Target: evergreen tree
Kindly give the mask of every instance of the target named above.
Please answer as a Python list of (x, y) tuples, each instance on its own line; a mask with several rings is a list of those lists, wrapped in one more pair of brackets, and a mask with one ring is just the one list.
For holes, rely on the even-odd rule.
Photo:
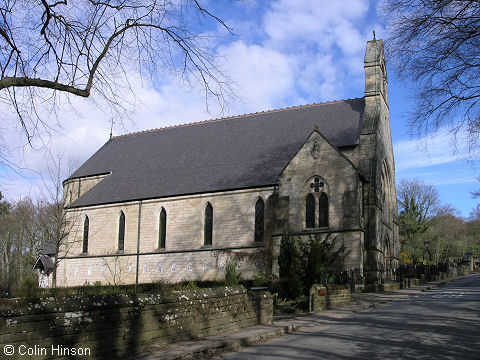
[(331, 238), (330, 234), (324, 237), (321, 234), (317, 234), (310, 238), (308, 242), (302, 243), (301, 248), (303, 268), (303, 282), (305, 291), (309, 291), (313, 284), (321, 284), (326, 285), (330, 283), (334, 280), (333, 273), (339, 272), (344, 269), (344, 260), (349, 253), (343, 244), (338, 246), (336, 237)]
[(4, 201), (2, 201), (3, 196), (0, 190), (0, 215), (7, 215), (9, 213), (10, 205), (8, 202)]
[(306, 242), (296, 241), (291, 235), (285, 234), (282, 239), (279, 258), (278, 258), (280, 277), (283, 281), (283, 296), (293, 299), (308, 293), (313, 284), (321, 284), (326, 285), (334, 280), (333, 274), (344, 269), (344, 261), (349, 253), (343, 244), (338, 247), (336, 238), (329, 235), (325, 236), (320, 234), (313, 236)]
[(278, 260), (279, 266), (279, 273), (280, 277), (283, 281), (282, 296), (292, 299), (296, 298), (303, 293), (301, 277), (302, 272), (300, 258), (300, 253), (294, 238), (288, 234), (284, 234), (281, 241), (280, 252)]

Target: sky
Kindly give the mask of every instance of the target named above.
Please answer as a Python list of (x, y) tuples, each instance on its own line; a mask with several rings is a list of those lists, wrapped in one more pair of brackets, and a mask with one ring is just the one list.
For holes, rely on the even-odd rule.
[[(378, 1), (356, 0), (319, 1), (303, 0), (243, 0), (236, 2), (221, 2), (206, 0), (204, 4), (233, 28), (233, 35), (224, 37), (225, 33), (220, 27), (205, 29), (211, 37), (209, 42), (224, 72), (231, 79), (236, 96), (223, 112), (213, 103), (206, 109), (203, 93), (200, 89), (188, 86), (175, 77), (157, 76), (153, 81), (139, 73), (131, 73), (130, 84), (135, 97), (125, 105), (129, 111), (130, 116), (114, 123), (112, 131), (114, 135), (228, 116), (321, 102), (362, 97), (364, 90), (363, 60), (366, 42), (372, 39), (374, 29), (378, 40), (387, 35), (385, 23), (379, 11)], [(25, 196), (38, 197), (42, 180), (46, 178), (48, 153), (61, 154), (65, 179), (68, 175), (68, 163), (73, 161), (79, 165), (85, 161), (108, 140), (111, 129), (112, 114), (94, 99), (61, 97), (60, 110), (56, 115), (50, 113), (52, 128), (49, 134), (41, 133), (29, 145), (14, 114), (4, 109), (1, 114), (0, 134), (9, 159), (19, 167), (0, 166), (0, 189), (7, 200), (13, 201)], [(411, 106), (411, 97), (415, 93), (414, 85), (407, 85), (397, 78), (387, 62), (390, 115), (397, 183), (402, 179), (422, 178), (426, 184), (433, 185), (438, 189), (442, 204), (449, 204), (458, 210), (458, 215), (466, 217), (479, 201), (471, 198), (470, 192), (480, 187), (476, 177), (480, 172), (460, 148), (454, 153), (448, 130), (443, 130), (427, 139), (420, 139), (410, 136), (406, 116)]]

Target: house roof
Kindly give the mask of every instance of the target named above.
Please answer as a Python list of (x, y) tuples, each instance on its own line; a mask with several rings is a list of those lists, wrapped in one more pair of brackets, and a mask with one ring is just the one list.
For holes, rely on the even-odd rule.
[(39, 248), (39, 253), (43, 255), (54, 255), (56, 251), (56, 244), (53, 242), (45, 242), (47, 243), (43, 243)]
[(71, 175), (70, 179), (112, 173), (70, 206), (75, 207), (216, 191), (267, 186), (276, 184), (283, 169), (296, 153), (317, 125), (320, 132), (333, 144), (338, 147), (358, 145), (364, 106), (364, 98), (301, 106), (239, 116), (135, 133), (114, 137), (105, 144), (77, 170)]
[(52, 258), (46, 255), (39, 255), (35, 264), (33, 268), (36, 269), (43, 269), (41, 268), (48, 269), (53, 269), (54, 265), (54, 262)]

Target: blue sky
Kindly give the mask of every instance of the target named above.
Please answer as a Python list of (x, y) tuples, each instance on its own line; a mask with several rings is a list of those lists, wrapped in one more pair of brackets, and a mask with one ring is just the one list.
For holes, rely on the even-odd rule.
[[(237, 97), (231, 101), (224, 115), (233, 115), (311, 103), (315, 103), (363, 96), (364, 86), (363, 59), (366, 41), (372, 39), (372, 30), (375, 29), (378, 40), (386, 36), (385, 24), (378, 13), (378, 2), (362, 0), (328, 1), (295, 0), (220, 2), (211, 0), (202, 2), (218, 13), (233, 29), (234, 35), (227, 38), (215, 37), (209, 40), (226, 74), (232, 79)], [(26, 145), (14, 116), (3, 114), (3, 140), (9, 148), (10, 159), (23, 167), (15, 172), (7, 168), (0, 168), (0, 189), (10, 201), (26, 195), (37, 196), (39, 174), (45, 173), (46, 147), (61, 155), (65, 163), (73, 157), (80, 165), (109, 139), (111, 115), (102, 104), (91, 99), (70, 98), (57, 115), (60, 126), (54, 125), (55, 131), (43, 134), (34, 140), (33, 148)], [(451, 205), (459, 210), (459, 215), (467, 216), (478, 202), (469, 196), (480, 184), (475, 178), (475, 168), (469, 165), (464, 151), (453, 153), (447, 129), (425, 141), (409, 137), (406, 125), (406, 115), (411, 105), (409, 99), (414, 91), (413, 85), (407, 88), (399, 81), (387, 63), (389, 78), (389, 100), (391, 112), (391, 126), (396, 162), (396, 179), (420, 177), (428, 184), (435, 185), (439, 191), (442, 203)], [(175, 78), (158, 76), (153, 83), (132, 70), (131, 85), (136, 97), (127, 106), (131, 115), (122, 122), (115, 122), (113, 133), (118, 134), (214, 118), (223, 115), (213, 103), (207, 113), (202, 92), (198, 89), (187, 87)], [(219, 26), (205, 30), (212, 35), (225, 35)]]

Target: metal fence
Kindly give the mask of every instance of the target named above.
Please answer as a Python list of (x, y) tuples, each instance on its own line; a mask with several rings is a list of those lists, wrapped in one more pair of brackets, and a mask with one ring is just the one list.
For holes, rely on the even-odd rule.
[(447, 273), (449, 265), (446, 263), (438, 263), (440, 264), (428, 265), (421, 264), (413, 265), (400, 265), (397, 270), (399, 278), (419, 278), (423, 275), (427, 276), (437, 276), (441, 273)]
[(415, 265), (401, 265), (396, 268), (393, 268), (381, 271), (365, 271), (357, 268), (345, 270), (338, 272), (331, 272), (329, 277), (330, 283), (350, 285), (352, 292), (355, 292), (355, 287), (360, 285), (375, 284), (390, 284), (401, 283), (404, 279), (413, 278), (429, 280), (444, 273), (446, 275), (451, 276), (452, 269), (457, 269), (461, 265), (453, 263), (440, 263), (432, 265), (417, 264)]

